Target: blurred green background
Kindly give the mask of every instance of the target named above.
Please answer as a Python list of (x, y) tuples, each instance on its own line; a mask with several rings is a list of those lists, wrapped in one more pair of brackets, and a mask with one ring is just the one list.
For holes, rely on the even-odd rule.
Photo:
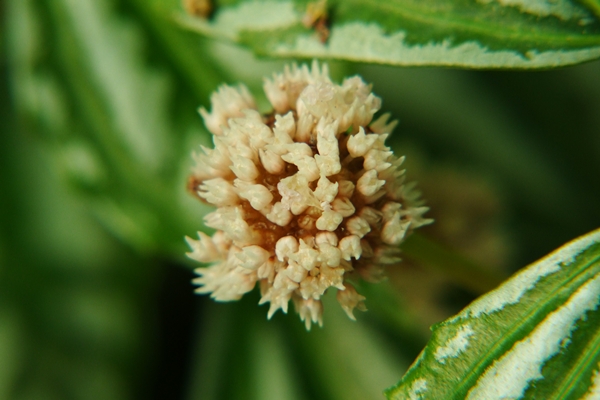
[[(325, 326), (306, 333), (297, 316), (277, 314), (270, 322), (256, 292), (236, 303), (220, 304), (192, 293), (193, 264), (185, 259), (184, 235), (194, 236), (207, 209), (184, 191), (193, 150), (211, 141), (196, 111), (200, 105), (209, 106), (210, 93), (222, 83), (245, 82), (266, 111), (261, 78), (283, 69), (284, 61), (258, 60), (245, 50), (179, 30), (157, 3), (138, 0), (0, 0), (0, 399), (382, 399), (382, 390), (396, 383), (427, 341), (429, 326), (457, 312), (478, 294), (457, 286), (446, 274), (409, 259), (382, 284), (361, 287), (370, 310), (351, 322), (326, 298)], [(485, 267), (509, 274), (571, 239), (600, 226), (600, 64), (595, 62), (559, 70), (535, 72), (471, 71), (433, 68), (413, 69), (331, 62), (332, 75), (339, 81), (343, 76), (360, 74), (383, 100), (383, 109), (401, 121), (389, 142), (398, 154), (407, 154), (408, 177), (418, 180), (436, 223), (422, 233)]]

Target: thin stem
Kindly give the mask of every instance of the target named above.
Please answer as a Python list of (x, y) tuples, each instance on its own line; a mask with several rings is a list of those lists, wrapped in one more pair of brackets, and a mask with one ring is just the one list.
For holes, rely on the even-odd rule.
[(477, 293), (484, 293), (494, 288), (504, 281), (507, 277), (500, 273), (484, 267), (431, 240), (424, 236), (417, 234), (412, 234), (402, 245), (403, 252), (408, 258), (421, 263), (425, 266), (434, 268), (441, 272), (458, 284)]

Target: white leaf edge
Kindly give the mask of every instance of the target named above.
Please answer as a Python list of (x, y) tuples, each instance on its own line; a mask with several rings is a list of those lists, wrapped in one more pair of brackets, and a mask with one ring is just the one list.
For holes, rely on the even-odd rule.
[[(479, 378), (467, 394), (467, 400), (483, 400), (518, 399), (522, 397), (532, 382), (543, 377), (541, 373), (544, 364), (563, 349), (570, 342), (570, 338), (578, 322), (586, 319), (586, 313), (600, 307), (600, 272), (598, 272), (577, 289), (562, 305), (548, 315), (525, 337), (515, 343), (513, 347), (492, 363)], [(438, 363), (444, 364), (449, 357), (457, 357), (466, 351), (471, 341), (478, 340), (477, 333), (468, 322), (483, 315), (492, 315), (503, 310), (506, 306), (518, 303), (524, 294), (533, 289), (541, 278), (556, 273), (574, 262), (577, 256), (595, 244), (600, 243), (600, 228), (566, 244), (534, 263), (528, 266), (497, 288), (476, 300), (456, 316), (449, 319), (444, 324), (460, 324), (455, 335), (436, 348), (434, 356)], [(394, 393), (396, 399), (403, 398), (411, 400), (426, 399), (429, 386), (426, 378), (418, 375), (410, 386), (402, 391)], [(588, 392), (583, 396), (586, 400), (598, 398), (597, 394), (600, 390), (600, 372), (596, 372), (592, 378)], [(419, 366), (424, 356), (424, 351), (409, 369), (408, 373)]]
[[(492, 50), (477, 41), (469, 41), (454, 46), (450, 40), (422, 45), (408, 45), (405, 40), (407, 33), (401, 30), (388, 35), (377, 23), (349, 22), (344, 24), (332, 26), (327, 42), (323, 43), (316, 33), (299, 34), (292, 43), (281, 43), (268, 54), (279, 57), (330, 58), (372, 63), (389, 64), (399, 66), (456, 66), (472, 68), (516, 68), (527, 69), (569, 65), (600, 57), (600, 46), (574, 50), (562, 50), (540, 51), (532, 49), (524, 54), (509, 50)], [(226, 8), (217, 13), (213, 22), (188, 16), (176, 15), (176, 19), (183, 27), (217, 38), (223, 37), (233, 41), (239, 41), (239, 33), (242, 29), (253, 30), (264, 30), (291, 27), (301, 22), (303, 15), (296, 10), (292, 1), (270, 1), (247, 2)], [(568, 10), (556, 3), (548, 10), (529, 1), (519, 0), (519, 5), (542, 15), (559, 14), (564, 17), (582, 18), (584, 24), (587, 20), (580, 10)], [(503, 0), (511, 5), (515, 0)], [(535, 0), (536, 4), (543, 0)]]

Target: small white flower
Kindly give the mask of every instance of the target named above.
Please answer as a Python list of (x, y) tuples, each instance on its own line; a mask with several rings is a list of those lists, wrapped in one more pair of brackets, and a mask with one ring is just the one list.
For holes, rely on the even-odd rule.
[(371, 231), (371, 228), (368, 222), (364, 219), (358, 216), (356, 216), (347, 220), (346, 225), (348, 232), (361, 238)]
[(208, 293), (219, 302), (236, 300), (259, 284), (262, 297), (259, 304), (269, 302), (268, 319), (279, 309), (287, 313), (289, 300), (293, 300), (296, 310), (309, 330), (312, 322), (322, 325), (322, 296), (331, 287), (336, 288), (338, 302), (352, 320), (354, 309), (365, 310), (364, 299), (348, 281), (359, 278), (374, 281), (382, 278), (383, 267), (400, 262), (398, 245), (412, 230), (431, 221), (423, 217), (427, 207), (421, 207), (416, 194), (409, 185), (404, 185), (403, 158), (397, 158), (384, 143), (396, 124), (386, 113), (374, 122), (373, 115), (380, 109), (381, 101), (359, 77), (348, 78), (339, 86), (330, 80), (327, 68), (314, 62), (312, 68), (293, 66), (265, 81), (265, 92), (274, 109), (273, 114), (261, 116), (249, 91), (242, 85), (235, 87), (222, 86), (211, 98), (211, 111), (199, 110), (208, 129), (213, 135), (214, 149), (202, 148), (202, 153), (194, 155), (196, 163), (190, 182), (198, 197), (218, 209), (205, 217), (205, 224), (217, 230), (212, 238), (199, 232), (199, 240), (186, 238), (192, 251), (186, 255), (195, 260), (212, 265), (196, 269), (197, 293)]
[(253, 97), (245, 86), (241, 85), (236, 88), (225, 85), (222, 85), (211, 97), (212, 112), (208, 113), (203, 107), (199, 111), (207, 127), (214, 135), (218, 135), (222, 134), (222, 127), (227, 126), (230, 118), (243, 116), (243, 110), (251, 109), (255, 109), (256, 107)]

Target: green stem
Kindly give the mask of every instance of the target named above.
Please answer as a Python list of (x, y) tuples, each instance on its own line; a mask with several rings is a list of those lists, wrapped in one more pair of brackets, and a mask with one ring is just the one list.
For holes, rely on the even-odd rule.
[(443, 273), (454, 282), (477, 293), (484, 293), (494, 288), (504, 281), (507, 277), (500, 273), (484, 267), (429, 239), (424, 236), (417, 234), (412, 234), (402, 245), (402, 250), (407, 257), (428, 267), (432, 267)]

